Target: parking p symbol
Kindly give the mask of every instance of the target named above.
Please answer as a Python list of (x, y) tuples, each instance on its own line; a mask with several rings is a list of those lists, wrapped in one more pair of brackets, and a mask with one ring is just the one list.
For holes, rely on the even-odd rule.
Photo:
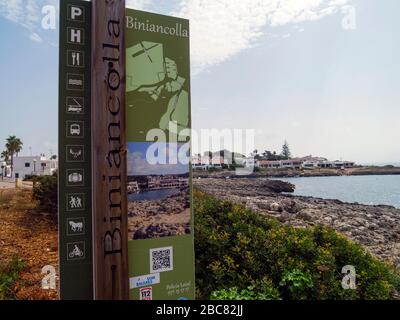
[(72, 21), (76, 21), (83, 22), (84, 20), (84, 8), (79, 6), (70, 5), (69, 7), (68, 14), (68, 19)]
[(76, 18), (76, 17), (80, 17), (81, 16), (83, 12), (81, 11), (83, 10), (77, 7), (71, 7), (71, 17), (74, 21)]

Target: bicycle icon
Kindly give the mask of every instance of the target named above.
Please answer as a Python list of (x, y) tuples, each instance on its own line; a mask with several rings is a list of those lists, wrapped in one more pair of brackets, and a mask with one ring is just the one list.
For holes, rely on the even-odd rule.
[(68, 246), (68, 256), (69, 260), (74, 260), (84, 258), (84, 253), (83, 249), (84, 247), (84, 243), (74, 243), (66, 245)]

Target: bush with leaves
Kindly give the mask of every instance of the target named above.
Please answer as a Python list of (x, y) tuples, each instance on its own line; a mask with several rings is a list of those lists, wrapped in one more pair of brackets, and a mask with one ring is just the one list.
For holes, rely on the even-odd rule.
[(211, 293), (210, 299), (213, 300), (276, 300), (280, 299), (279, 291), (274, 287), (271, 281), (267, 279), (262, 279), (264, 280), (254, 285), (249, 286), (243, 289), (239, 289), (236, 287), (225, 289), (215, 291)]
[[(319, 226), (302, 229), (285, 226), (274, 220), (230, 202), (220, 200), (195, 190), (194, 204), (195, 216), (196, 284), (199, 299), (238, 297), (243, 295), (247, 297), (256, 298), (262, 293), (260, 282), (267, 278), (269, 282), (268, 290), (272, 289), (278, 294), (271, 296), (266, 292), (268, 298), (296, 299), (391, 299), (396, 291), (400, 289), (400, 275), (395, 269), (375, 259), (361, 247), (331, 229)], [(353, 265), (356, 270), (356, 290), (346, 290), (342, 288), (343, 275), (341, 271), (344, 265)]]
[(33, 198), (39, 202), (40, 209), (48, 213), (57, 214), (58, 210), (58, 195), (57, 180), (57, 176), (53, 175), (54, 176), (44, 176), (36, 177), (34, 180), (33, 194)]
[(5, 262), (0, 256), (0, 300), (9, 300), (15, 298), (14, 293), (14, 286), (16, 282), (19, 278), (21, 272), (25, 266), (25, 263), (21, 261), (18, 257), (14, 256), (11, 261)]

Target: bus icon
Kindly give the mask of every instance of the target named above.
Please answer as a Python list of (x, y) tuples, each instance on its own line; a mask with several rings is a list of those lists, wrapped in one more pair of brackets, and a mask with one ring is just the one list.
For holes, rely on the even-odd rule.
[(79, 136), (81, 133), (80, 125), (76, 124), (74, 124), (70, 126), (70, 133), (71, 135), (75, 135)]
[(67, 121), (66, 126), (66, 133), (67, 137), (74, 138), (83, 138), (84, 134), (84, 122), (82, 121)]

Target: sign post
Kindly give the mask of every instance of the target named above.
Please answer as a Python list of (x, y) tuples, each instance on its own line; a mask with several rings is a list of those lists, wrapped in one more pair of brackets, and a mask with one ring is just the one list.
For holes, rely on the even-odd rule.
[(108, 1), (104, 0), (93, 0), (92, 5), (92, 84), (91, 88), (92, 102), (92, 179), (94, 267), (94, 279), (95, 299), (128, 299), (128, 266), (127, 235), (127, 216), (125, 116), (125, 0)]
[(195, 298), (194, 255), (194, 241), (190, 153), (190, 130), (191, 126), (190, 95), (189, 20), (127, 9), (126, 44), (127, 133), (128, 169), (128, 218), (129, 230), (128, 234), (130, 298), (136, 300), (183, 300)]
[[(125, 0), (95, 0), (91, 2), (76, 0), (61, 0), (60, 5), (59, 153), (59, 223), (60, 299), (105, 299), (109, 300), (130, 299), (146, 300), (159, 299), (194, 299), (194, 241), (190, 155), (190, 132), (191, 124), (190, 99), (189, 24), (187, 20), (132, 10), (125, 10)], [(167, 159), (153, 159), (166, 154)]]
[(83, 1), (71, 0), (62, 0), (60, 4), (60, 48), (59, 91), (59, 170), (58, 174), (59, 238), (60, 299), (93, 299), (92, 229), (91, 182), (91, 141), (90, 137), (91, 119), (91, 97), (90, 93), (91, 75), (91, 3)]

